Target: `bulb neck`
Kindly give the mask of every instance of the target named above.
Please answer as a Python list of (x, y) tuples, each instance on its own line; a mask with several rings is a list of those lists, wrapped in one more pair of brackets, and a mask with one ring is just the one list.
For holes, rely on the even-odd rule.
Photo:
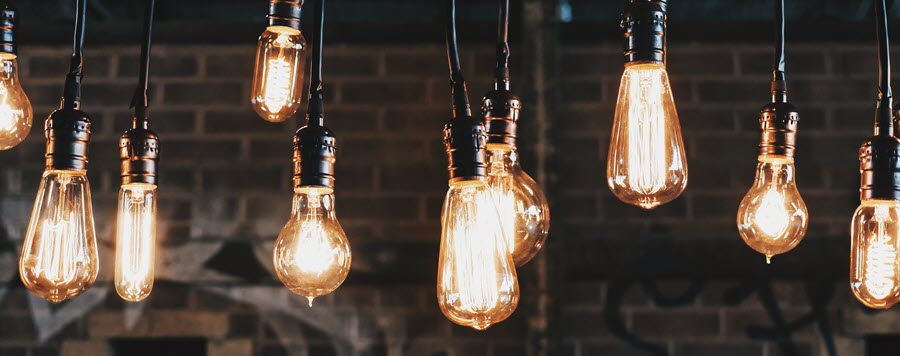
[(293, 153), (294, 173), (293, 180), (295, 189), (307, 187), (318, 187), (333, 189), (334, 185), (334, 168), (336, 153), (335, 134), (329, 129), (320, 125), (316, 125), (311, 121), (309, 125), (300, 128), (295, 134), (293, 141)]
[(269, 9), (267, 17), (270, 26), (283, 26), (299, 30), (301, 29), (301, 20), (303, 0), (270, 0), (269, 5)]
[(18, 12), (15, 8), (4, 2), (3, 4), (0, 4), (0, 53), (17, 54), (17, 39), (15, 34), (18, 23)]
[(861, 146), (859, 153), (861, 179), (860, 188), (860, 200), (872, 199), (887, 200), (900, 200), (900, 139), (892, 136), (872, 136)]
[(88, 116), (80, 110), (69, 108), (62, 108), (53, 112), (45, 122), (46, 153), (45, 160), (47, 170), (86, 170), (88, 159), (88, 151), (91, 135), (91, 122)]
[(485, 126), (488, 144), (505, 144), (515, 147), (517, 134), (517, 122), (520, 116), (521, 104), (520, 98), (507, 89), (497, 89), (488, 93), (483, 100), (482, 113), (485, 119)]
[(666, 53), (666, 34), (667, 0), (627, 0), (620, 25), (624, 32), (624, 38), (623, 53), (626, 63), (639, 62), (665, 62)]
[(469, 180), (482, 180), (486, 175), (487, 160), (486, 151), (487, 136), (484, 125), (481, 121), (470, 116), (457, 116), (449, 121), (445, 126), (443, 133), (443, 140), (448, 158), (448, 169), (450, 183)]
[(154, 185), (158, 185), (159, 138), (155, 133), (143, 125), (143, 127), (136, 127), (125, 132), (119, 142), (121, 169), (121, 184), (124, 185), (136, 183), (142, 183)]
[(774, 102), (762, 107), (760, 114), (759, 123), (761, 128), (760, 151), (760, 156), (783, 156), (793, 158), (796, 145), (796, 136), (798, 128), (799, 116), (795, 106), (789, 103), (783, 102)]

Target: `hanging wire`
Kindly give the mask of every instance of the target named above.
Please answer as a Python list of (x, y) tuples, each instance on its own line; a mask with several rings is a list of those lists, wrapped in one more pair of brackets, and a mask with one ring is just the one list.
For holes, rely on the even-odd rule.
[(63, 108), (78, 109), (80, 105), (80, 83), (83, 75), (82, 70), (83, 61), (82, 57), (86, 15), (87, 0), (76, 0), (76, 6), (75, 29), (73, 47), (73, 53), (71, 59), (69, 71), (66, 78), (63, 97)]
[(878, 103), (876, 115), (876, 135), (892, 135), (892, 95), (890, 82), (891, 78), (889, 39), (887, 12), (887, 5), (885, 0), (875, 0), (877, 24), (878, 55), (879, 61), (878, 71), (879, 75), (878, 90)]
[(496, 52), (497, 60), (495, 71), (495, 89), (498, 90), (502, 89), (509, 90), (510, 85), (509, 72), (509, 63), (510, 51), (508, 41), (509, 13), (509, 0), (499, 0), (499, 8), (500, 8), (498, 24), (498, 36)]
[(307, 116), (309, 126), (322, 126), (324, 123), (324, 90), (323, 85), (322, 70), (324, 23), (324, 0), (316, 0), (316, 6), (312, 39), (313, 46), (312, 50), (310, 88)]
[(456, 26), (456, 15), (455, 0), (446, 0), (447, 21), (446, 26), (446, 32), (447, 52), (450, 72), (453, 113), (454, 117), (466, 117), (471, 116), (471, 111), (466, 90), (466, 84), (463, 76), (458, 53)]
[(131, 105), (135, 109), (134, 128), (147, 128), (149, 116), (149, 100), (148, 96), (151, 52), (152, 40), (152, 29), (155, 7), (155, 0), (147, 0), (147, 5), (144, 21), (142, 40), (140, 69), (138, 86), (135, 91)]
[(782, 102), (786, 101), (786, 94), (787, 90), (786, 86), (785, 63), (785, 31), (784, 0), (775, 0), (775, 4), (774, 9), (776, 42), (775, 51), (775, 63), (773, 71), (772, 93), (773, 97), (773, 102)]

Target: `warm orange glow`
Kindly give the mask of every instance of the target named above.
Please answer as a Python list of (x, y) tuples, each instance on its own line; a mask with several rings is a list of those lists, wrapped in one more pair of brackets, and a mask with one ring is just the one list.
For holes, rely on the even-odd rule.
[(900, 247), (900, 225), (898, 221), (900, 217), (900, 202), (887, 200), (873, 200), (865, 200), (855, 212), (851, 229), (852, 238), (851, 243), (851, 288), (856, 297), (869, 308), (884, 309), (889, 308), (900, 300)]
[(151, 292), (154, 281), (155, 244), (156, 234), (156, 186), (148, 184), (129, 184), (121, 187), (119, 198), (119, 206), (116, 241), (116, 254), (115, 285), (117, 293), (125, 300), (135, 302), (145, 299)]
[(285, 26), (271, 26), (260, 36), (257, 52), (257, 56), (251, 92), (251, 102), (255, 111), (265, 120), (275, 122), (285, 121), (295, 113), (301, 104), (303, 93), (304, 70), (306, 57), (306, 43), (300, 31)]
[(0, 150), (5, 150), (14, 147), (23, 141), (31, 130), (33, 116), (31, 103), (25, 94), (18, 80), (16, 56), (10, 56), (0, 57)]

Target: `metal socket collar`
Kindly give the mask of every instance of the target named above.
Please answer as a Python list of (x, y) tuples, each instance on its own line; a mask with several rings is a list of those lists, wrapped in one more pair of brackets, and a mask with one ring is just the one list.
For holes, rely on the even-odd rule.
[(86, 170), (88, 159), (88, 151), (91, 134), (91, 123), (89, 117), (83, 112), (77, 109), (67, 108), (62, 108), (53, 112), (45, 122), (46, 152), (45, 156), (46, 168), (50, 170)]
[(269, 26), (283, 26), (292, 28), (298, 30), (301, 28), (301, 19), (303, 0), (270, 0), (268, 13), (267, 17), (269, 22)]
[(861, 147), (859, 153), (861, 178), (860, 189), (860, 200), (872, 199), (900, 200), (900, 139), (885, 135), (871, 137)]
[(450, 120), (445, 126), (443, 133), (443, 140), (448, 158), (448, 169), (450, 182), (481, 179), (486, 176), (486, 150), (487, 136), (484, 125), (481, 121), (469, 116), (459, 116)]
[(0, 4), (0, 53), (7, 53), (16, 54), (17, 52), (16, 38), (15, 33), (18, 22), (18, 13), (16, 9), (8, 4)]
[(331, 130), (323, 126), (311, 126), (307, 125), (299, 129), (296, 133), (293, 140), (293, 155), (294, 173), (293, 180), (295, 188), (307, 186), (334, 187), (334, 167), (336, 154), (335, 135)]
[(121, 183), (124, 185), (134, 183), (143, 183), (157, 185), (158, 181), (159, 141), (158, 137), (154, 132), (144, 128), (136, 128), (126, 131), (120, 139), (119, 143), (121, 166)]
[(639, 62), (665, 62), (666, 39), (667, 0), (628, 0), (622, 18), (620, 25), (624, 31), (624, 41), (623, 52), (626, 63)]
[(485, 127), (487, 134), (487, 143), (496, 144), (504, 144), (515, 146), (517, 133), (517, 122), (519, 118), (521, 107), (521, 102), (518, 96), (508, 90), (502, 89), (489, 92), (483, 99), (482, 113), (485, 119)]
[(760, 144), (760, 155), (778, 155), (790, 157), (794, 156), (799, 118), (799, 114), (795, 106), (789, 103), (781, 102), (777, 102), (768, 104), (761, 109), (759, 121), (762, 130)]

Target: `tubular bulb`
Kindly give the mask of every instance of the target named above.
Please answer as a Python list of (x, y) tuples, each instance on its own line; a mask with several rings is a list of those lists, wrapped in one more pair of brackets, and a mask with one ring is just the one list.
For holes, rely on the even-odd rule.
[(22, 253), (19, 263), (19, 272), (24, 285), (35, 294), (55, 304), (80, 294), (92, 286), (98, 274), (99, 264), (89, 186), (85, 171), (49, 170), (44, 172), (26, 235)]
[(759, 157), (755, 182), (741, 202), (737, 216), (738, 231), (748, 246), (765, 255), (768, 263), (773, 256), (790, 251), (803, 239), (808, 226), (808, 212), (805, 204), (796, 187), (794, 161), (789, 156), (763, 155)]
[(118, 204), (118, 218), (116, 244), (115, 288), (119, 296), (128, 301), (135, 302), (145, 299), (151, 292), (154, 281), (154, 274), (157, 198), (156, 185), (141, 183), (124, 184), (120, 190)]
[(20, 84), (17, 71), (17, 58), (15, 54), (4, 53), (0, 55), (0, 150), (10, 149), (23, 141), (30, 131), (32, 125), (33, 113), (31, 104)]
[(500, 223), (496, 206), (489, 186), (481, 180), (469, 180), (451, 183), (443, 205), (442, 220), (442, 233), (438, 272), (438, 303), (444, 315), (457, 324), (483, 330), (509, 317), (516, 309), (519, 299), (519, 289), (515, 267)]
[(341, 285), (347, 276), (351, 266), (351, 252), (348, 240), (336, 217), (334, 206), (335, 200), (332, 189), (323, 187), (300, 187), (295, 189), (291, 217), (279, 235), (274, 249), (274, 264), (277, 275), (287, 288), (299, 295), (307, 297), (310, 307), (315, 298), (330, 293)]
[(504, 234), (506, 238), (510, 253), (516, 266), (523, 266), (528, 262), (540, 251), (548, 234), (550, 217), (548, 203), (539, 185), (521, 169), (518, 159), (518, 155), (514, 146), (499, 144), (488, 144), (488, 184), (496, 201)]
[(251, 95), (252, 106), (259, 116), (268, 121), (275, 122), (283, 122), (293, 115), (301, 104), (303, 93), (302, 88), (306, 58), (306, 42), (300, 31), (286, 26), (269, 26), (259, 39)]
[(900, 202), (889, 200), (881, 200), (871, 199), (863, 201), (854, 214), (851, 230), (851, 266), (850, 270), (851, 288), (855, 296), (866, 306), (877, 309), (888, 309), (900, 300), (900, 232)]
[(679, 121), (664, 63), (646, 63), (635, 63), (626, 65), (619, 92), (607, 163), (607, 181), (612, 192), (622, 201), (646, 209), (651, 209), (677, 198), (687, 186), (687, 165)]

